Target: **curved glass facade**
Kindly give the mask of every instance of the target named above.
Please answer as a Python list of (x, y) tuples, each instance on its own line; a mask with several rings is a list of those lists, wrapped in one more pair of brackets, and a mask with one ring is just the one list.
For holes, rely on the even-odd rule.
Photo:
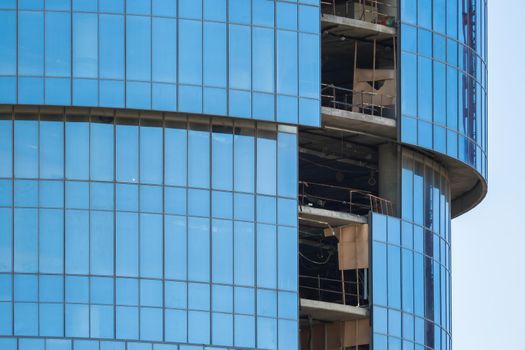
[(297, 239), (297, 128), (244, 120), (213, 119), (172, 114), (143, 114), (135, 118), (120, 111), (104, 115), (62, 114), (0, 114), (0, 348), (5, 349), (36, 350), (66, 350), (119, 349), (138, 350), (187, 350), (251, 348), (288, 350), (298, 348)]
[(0, 103), (121, 108), (211, 114), (318, 126), (320, 122), (320, 71), (319, 0), (282, 1), (254, 0), (9, 0), (0, 2)]
[(487, 0), (402, 0), (401, 5), (401, 114), (401, 142), (420, 146), (449, 156), (462, 161), (477, 170), (483, 177), (487, 176)]
[(384, 349), (395, 350), (402, 349), (417, 350), (430, 349), (451, 350), (450, 235), (450, 191), (446, 172), (440, 165), (425, 157), (403, 149), (402, 186), (402, 219), (375, 214), (372, 217), (372, 311), (373, 343), (374, 349)]

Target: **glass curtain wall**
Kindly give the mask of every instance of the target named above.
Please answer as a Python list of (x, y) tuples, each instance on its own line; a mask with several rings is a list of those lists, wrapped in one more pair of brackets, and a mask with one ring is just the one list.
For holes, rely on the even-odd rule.
[(450, 193), (447, 175), (444, 169), (436, 163), (423, 156), (407, 150), (403, 150), (402, 163), (402, 198), (403, 202), (401, 218), (388, 217), (374, 213), (372, 217), (372, 306), (373, 348), (379, 350), (396, 350), (400, 349), (417, 350), (431, 349), (440, 350), (451, 350), (450, 235)]
[(401, 127), (401, 141), (407, 143), (424, 147), (460, 160), (469, 165), (486, 178), (487, 173), (487, 0), (403, 0), (401, 4), (401, 110), (402, 114)]
[(124, 108), (220, 115), (316, 126), (320, 125), (320, 43), (319, 0), (286, 1), (282, 0), (104, 0), (97, 1), (67, 0), (0, 1), (0, 103)]
[[(273, 124), (159, 114), (131, 118), (119, 115), (7, 114), (0, 115), (0, 348), (30, 350), (66, 350), (107, 349), (124, 349), (128, 340), (127, 349), (160, 349), (218, 349), (296, 349), (298, 336), (297, 249), (297, 132), (295, 127), (279, 127)], [(201, 344), (194, 347), (176, 344)]]

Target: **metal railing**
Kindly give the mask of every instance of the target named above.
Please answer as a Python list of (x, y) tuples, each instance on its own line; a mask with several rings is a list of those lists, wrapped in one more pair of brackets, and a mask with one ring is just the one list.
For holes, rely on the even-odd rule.
[(321, 0), (321, 9), (323, 13), (331, 14), (355, 19), (377, 24), (393, 27), (396, 25), (396, 20), (397, 6), (388, 0)]
[(321, 98), (323, 106), (338, 109), (356, 112), (364, 114), (383, 117), (392, 119), (396, 119), (396, 109), (395, 104), (390, 104), (395, 100), (395, 96), (381, 94), (370, 92), (356, 92), (350, 89), (339, 87), (332, 84), (322, 84), (321, 89)]
[(391, 216), (393, 215), (393, 207), (392, 202), (383, 198), (377, 196), (367, 191), (359, 190), (344, 187), (301, 181), (300, 180), (299, 199), (301, 205), (361, 215), (365, 215), (370, 211)]
[(300, 297), (307, 299), (354, 306), (364, 306), (368, 305), (368, 288), (367, 283), (362, 282), (359, 270), (355, 270), (357, 278), (353, 281), (345, 281), (343, 274), (341, 279), (328, 278), (319, 276), (299, 275), (299, 285)]

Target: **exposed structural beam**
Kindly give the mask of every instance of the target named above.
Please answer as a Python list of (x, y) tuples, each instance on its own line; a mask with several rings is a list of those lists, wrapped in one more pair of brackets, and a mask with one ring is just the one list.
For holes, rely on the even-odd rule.
[(358, 132), (363, 132), (369, 134), (374, 134), (385, 138), (394, 140), (396, 138), (397, 126), (396, 120), (388, 118), (339, 109), (327, 107), (322, 107), (322, 121), (324, 127), (330, 127), (344, 129), (354, 130)]
[(348, 321), (368, 318), (369, 314), (368, 309), (360, 307), (345, 305), (301, 298), (300, 301), (300, 315), (303, 317), (308, 317), (313, 320), (327, 322)]
[(323, 30), (328, 30), (343, 35), (346, 33), (351, 37), (364, 40), (380, 40), (390, 38), (396, 36), (396, 28), (386, 26), (381, 24), (377, 24), (364, 21), (347, 17), (338, 16), (324, 13), (321, 18)]
[(326, 227), (327, 225), (331, 227), (337, 227), (352, 224), (367, 224), (369, 220), (365, 217), (360, 215), (342, 212), (333, 211), (324, 209), (307, 206), (299, 206), (299, 217), (302, 219), (307, 220), (306, 222), (310, 225), (316, 226), (316, 222), (321, 227)]

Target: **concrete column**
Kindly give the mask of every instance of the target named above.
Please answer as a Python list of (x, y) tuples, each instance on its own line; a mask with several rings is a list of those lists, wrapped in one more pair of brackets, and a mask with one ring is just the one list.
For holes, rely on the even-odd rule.
[(379, 146), (379, 196), (392, 202), (395, 216), (399, 215), (400, 205), (400, 180), (401, 178), (399, 160), (399, 149), (397, 145), (392, 143), (388, 143)]

